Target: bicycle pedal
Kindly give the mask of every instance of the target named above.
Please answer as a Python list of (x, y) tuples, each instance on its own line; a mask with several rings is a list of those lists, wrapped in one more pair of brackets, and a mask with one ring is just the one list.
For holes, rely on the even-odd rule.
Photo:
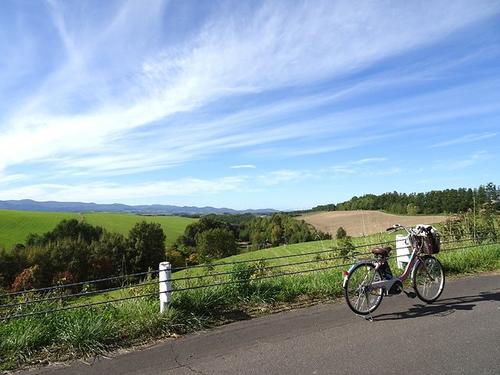
[(414, 292), (408, 292), (404, 291), (404, 292), (408, 298), (416, 298), (416, 293)]

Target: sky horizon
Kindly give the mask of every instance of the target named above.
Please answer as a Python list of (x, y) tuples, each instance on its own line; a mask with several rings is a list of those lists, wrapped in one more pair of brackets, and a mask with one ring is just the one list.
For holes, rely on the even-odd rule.
[(499, 183), (500, 88), (500, 1), (353, 2), (349, 1), (244, 1), (236, 3), (228, 1), (53, 1), (25, 2), (9, 0), (0, 2), (0, 200), (23, 199), (109, 203), (228, 207), (233, 209), (268, 208), (291, 210), (344, 201), (356, 196), (394, 191), (409, 193)]

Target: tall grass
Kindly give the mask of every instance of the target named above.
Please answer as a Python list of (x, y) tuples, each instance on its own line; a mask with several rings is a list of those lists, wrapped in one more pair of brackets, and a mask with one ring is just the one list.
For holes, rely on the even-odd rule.
[[(186, 280), (178, 283), (176, 287), (210, 284), (216, 282), (233, 281), (233, 284), (172, 293), (173, 300), (166, 314), (159, 314), (159, 304), (156, 297), (143, 298), (99, 306), (82, 308), (3, 322), (0, 326), (0, 370), (16, 368), (46, 358), (68, 359), (102, 353), (120, 347), (125, 347), (141, 342), (178, 333), (184, 333), (249, 315), (258, 306), (295, 302), (305, 298), (325, 300), (342, 296), (342, 268), (296, 275), (259, 279), (260, 277), (315, 267), (319, 268), (342, 262), (325, 256), (318, 263), (282, 269), (265, 270), (262, 263), (233, 266), (235, 274), (202, 279)], [(480, 247), (438, 254), (448, 275), (500, 269), (500, 245), (485, 245)], [(121, 291), (116, 297), (157, 292), (155, 285)], [(27, 308), (23, 311), (41, 311), (62, 306), (60, 300)]]
[(447, 274), (463, 274), (500, 269), (500, 244), (491, 244), (475, 248), (467, 249), (451, 252), (444, 252), (439, 255), (439, 258)]

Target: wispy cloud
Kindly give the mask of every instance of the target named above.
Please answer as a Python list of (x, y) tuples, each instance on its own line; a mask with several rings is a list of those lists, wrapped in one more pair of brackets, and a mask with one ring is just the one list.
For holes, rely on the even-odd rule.
[(397, 175), (403, 172), (402, 168), (398, 167), (391, 167), (389, 168), (382, 168), (375, 170), (367, 171), (366, 174), (368, 176), (386, 176)]
[(256, 180), (257, 180), (259, 184), (268, 187), (305, 179), (311, 176), (311, 172), (303, 170), (278, 170), (262, 175), (258, 176)]
[(483, 133), (468, 134), (460, 137), (454, 138), (441, 142), (434, 144), (430, 146), (432, 148), (443, 147), (460, 144), (475, 142), (495, 137), (498, 133), (487, 132)]
[(351, 162), (348, 164), (357, 165), (362, 165), (374, 163), (387, 161), (388, 159), (385, 157), (374, 157), (370, 158), (366, 158)]
[[(139, 7), (136, 2), (126, 2), (110, 16), (94, 21), (89, 17), (79, 17), (79, 23), (69, 25), (75, 16), (62, 3), (51, 1), (49, 9), (67, 55), (66, 59), (24, 103), (13, 112), (0, 141), (0, 159), (3, 167), (54, 157), (75, 158), (86, 159), (89, 153), (98, 154), (97, 159), (123, 157), (115, 154), (118, 139), (133, 139), (135, 130), (178, 113), (191, 111), (218, 99), (237, 94), (254, 93), (313, 82), (351, 72), (387, 57), (417, 46), (427, 44), (456, 29), (462, 27), (497, 11), (496, 3), (486, 2), (481, 7), (471, 7), (465, 2), (444, 3), (438, 2), (428, 6), (425, 12), (417, 12), (410, 3), (401, 8), (396, 4), (390, 5), (391, 13), (398, 16), (388, 18), (385, 6), (376, 6), (368, 2), (353, 7), (349, 1), (336, 3), (334, 12), (330, 2), (319, 2), (313, 8), (306, 2), (290, 7), (288, 3), (267, 3), (253, 10), (253, 16), (243, 23), (238, 15), (211, 19), (184, 46), (164, 46), (159, 53), (141, 46), (140, 41), (151, 40), (161, 28), (164, 2), (154, 1), (147, 7)], [(190, 150), (189, 155), (171, 163), (183, 162), (220, 149), (220, 128), (206, 130), (203, 142), (212, 145), (204, 150)], [(258, 143), (251, 129), (239, 128), (241, 136), (229, 135), (224, 139), (240, 146)], [(114, 62), (118, 57), (123, 64), (118, 70)], [(126, 53), (132, 46), (136, 49), (132, 57)], [(127, 70), (129, 79), (117, 78)], [(276, 139), (287, 139), (267, 130)], [(138, 52), (147, 52), (141, 62)], [(288, 134), (279, 128), (275, 133)], [(90, 169), (98, 163), (88, 163)]]
[(174, 197), (190, 197), (202, 195), (211, 195), (224, 192), (263, 191), (269, 187), (300, 180), (311, 176), (311, 172), (300, 170), (275, 170), (253, 176), (245, 175), (238, 175), (209, 179), (202, 179), (193, 177), (174, 180), (159, 180), (125, 184), (102, 182), (79, 183), (78, 185), (53, 183), (29, 184), (19, 187), (1, 190), (2, 199), (23, 199), (27, 197), (37, 200), (60, 200), (62, 196), (66, 201), (92, 201), (103, 203), (121, 202), (127, 200), (134, 200), (140, 202), (150, 202), (151, 198), (156, 199)]
[(240, 165), (236, 165), (230, 166), (230, 169), (255, 169), (256, 167), (255, 165), (251, 164), (244, 164)]
[(386, 175), (395, 174), (399, 172), (401, 168), (395, 167), (390, 167), (387, 169), (384, 164), (379, 170), (373, 170), (374, 167), (369, 165), (382, 163), (388, 160), (386, 157), (371, 157), (352, 161), (350, 161), (323, 169), (322, 171), (327, 172), (332, 172), (338, 175), (353, 175), (357, 174), (368, 175)]
[(465, 158), (459, 159), (451, 159), (438, 161), (434, 167), (434, 169), (439, 170), (455, 171), (464, 169), (475, 165), (482, 161), (488, 160), (493, 156), (486, 151), (482, 150), (474, 153)]
[(8, 175), (4, 174), (0, 171), (0, 186), (12, 183), (29, 179), (29, 176), (25, 174), (12, 174)]
[(102, 183), (98, 182), (94, 183), (73, 185), (59, 184), (42, 184), (26, 185), (22, 187), (2, 191), (2, 196), (6, 199), (22, 199), (26, 197), (30, 197), (37, 200), (61, 200), (62, 197), (65, 201), (93, 201), (102, 203), (121, 202), (125, 200), (135, 200), (145, 202), (149, 201), (150, 197), (156, 198), (180, 196), (193, 196), (201, 193), (206, 194), (213, 194), (221, 192), (231, 191), (239, 189), (246, 179), (239, 177), (225, 177), (211, 180), (192, 178), (168, 181), (157, 181), (123, 185), (115, 183)]

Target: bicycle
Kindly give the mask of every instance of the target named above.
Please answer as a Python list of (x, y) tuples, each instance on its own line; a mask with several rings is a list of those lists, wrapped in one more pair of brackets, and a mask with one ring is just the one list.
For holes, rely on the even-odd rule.
[[(430, 304), (437, 300), (443, 291), (445, 282), (445, 275), (441, 263), (432, 255), (438, 253), (440, 248), (439, 234), (431, 225), (418, 225), (413, 228), (408, 228), (399, 224), (395, 224), (386, 231), (396, 231), (402, 229), (407, 231), (407, 243), (412, 251), (408, 262), (401, 276), (394, 277), (388, 263), (391, 247), (378, 247), (371, 250), (376, 258), (359, 261), (350, 267), (349, 271), (344, 271), (343, 285), (345, 298), (348, 306), (354, 313), (364, 316), (369, 315), (378, 308), (384, 296), (389, 296), (404, 293), (411, 298), (417, 297), (424, 302)], [(411, 274), (413, 292), (404, 291), (403, 283)]]

